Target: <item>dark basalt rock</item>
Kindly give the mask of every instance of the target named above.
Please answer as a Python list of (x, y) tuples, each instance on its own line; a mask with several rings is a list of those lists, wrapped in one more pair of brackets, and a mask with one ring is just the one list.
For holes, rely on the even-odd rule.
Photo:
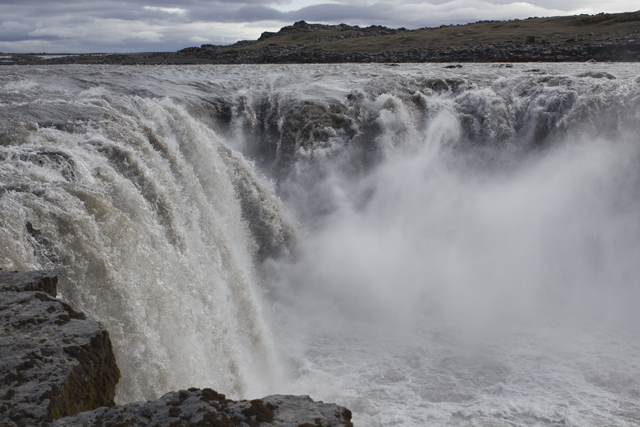
[(0, 392), (0, 423), (3, 427), (22, 426), (43, 426), (55, 419), (83, 411), (114, 404), (115, 387), (120, 376), (107, 330), (99, 323), (85, 320), (84, 314), (75, 311), (67, 304), (55, 298), (57, 278), (46, 272), (35, 272), (23, 273), (0, 271)]
[(0, 292), (11, 291), (21, 292), (28, 291), (38, 291), (45, 292), (54, 297), (56, 296), (57, 288), (57, 277), (53, 274), (39, 271), (23, 272), (24, 273), (2, 270), (0, 269)]
[(176, 427), (237, 426), (264, 426), (297, 427), (303, 425), (331, 427), (345, 426), (351, 427), (351, 411), (337, 405), (313, 401), (307, 396), (292, 396), (274, 395), (250, 401), (233, 401), (210, 389), (193, 389), (169, 393), (152, 402), (140, 402), (108, 408), (101, 408), (60, 419), (53, 423), (51, 427), (85, 427), (94, 426), (108, 427), (125, 426), (129, 427), (166, 426)]
[(577, 77), (588, 77), (600, 79), (605, 78), (610, 80), (614, 80), (617, 78), (616, 77), (609, 73), (605, 72), (598, 72), (593, 71), (589, 72), (583, 73), (577, 75)]
[[(512, 62), (585, 62), (589, 60), (632, 62), (640, 61), (640, 35), (634, 34), (628, 36), (593, 42), (574, 44), (552, 43), (544, 39), (531, 42), (524, 40), (520, 42), (505, 41), (500, 43), (459, 46), (449, 46), (375, 52), (342, 52), (309, 50), (310, 44), (301, 43), (294, 45), (272, 45), (246, 50), (226, 49), (209, 45), (185, 48), (175, 53), (171, 52), (136, 54), (108, 54), (98, 57), (82, 54), (59, 58), (45, 59), (29, 54), (11, 54), (11, 60), (7, 60), (0, 65), (109, 64), (133, 65), (138, 64), (267, 64), (350, 63), (430, 63), (437, 62), (460, 63), (470, 62), (489, 63)], [(339, 35), (323, 39), (372, 37), (376, 35), (361, 32), (345, 36)], [(61, 124), (52, 122), (56, 127)], [(279, 33), (271, 33), (273, 37)], [(42, 124), (49, 125), (49, 121)]]
[(0, 270), (0, 427), (40, 426), (45, 427), (133, 427), (280, 426), (284, 427), (315, 426), (334, 427), (343, 426), (352, 427), (350, 410), (337, 405), (315, 402), (307, 396), (289, 396), (275, 395), (249, 401), (233, 401), (210, 389), (192, 389), (169, 393), (154, 402), (142, 402), (114, 406), (115, 387), (120, 377), (108, 332), (99, 323), (86, 320), (85, 315), (74, 310), (66, 303), (55, 298), (57, 277), (49, 272), (38, 271), (25, 273)]
[(389, 63), (468, 62), (585, 62), (592, 59), (599, 61), (640, 61), (640, 36), (635, 34), (624, 38), (612, 38), (604, 42), (566, 45), (557, 43), (552, 44), (545, 40), (538, 42), (528, 37), (524, 43), (505, 42), (486, 45), (471, 45), (463, 47), (444, 47), (386, 51), (382, 52), (355, 52), (343, 53), (305, 50), (306, 45), (268, 46), (246, 51), (232, 51), (220, 52), (208, 49), (192, 48), (178, 52), (192, 56), (196, 62), (222, 64), (314, 63)]
[(282, 27), (279, 32), (263, 32), (258, 41), (265, 40), (279, 35), (283, 35), (295, 33), (309, 33), (321, 31), (344, 32), (351, 31), (356, 33), (349, 35), (345, 38), (355, 38), (373, 36), (388, 35), (407, 32), (406, 28), (393, 29), (382, 26), (374, 25), (367, 27), (352, 26), (345, 24), (334, 25), (316, 24), (310, 24), (304, 21), (299, 21), (290, 26)]

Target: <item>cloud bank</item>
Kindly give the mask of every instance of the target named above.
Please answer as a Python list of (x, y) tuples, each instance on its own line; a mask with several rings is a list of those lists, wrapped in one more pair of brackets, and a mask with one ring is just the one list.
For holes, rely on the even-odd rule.
[(587, 13), (635, 11), (638, 7), (636, 0), (533, 0), (529, 2), (505, 0), (436, 0), (426, 1), (410, 0), (388, 1), (346, 0), (327, 2), (308, 0), (241, 0), (184, 0), (179, 2), (168, 0), (100, 0), (43, 1), (39, 0), (3, 0), (0, 15), (0, 52), (36, 52), (61, 53), (171, 51), (203, 43), (228, 44), (245, 39), (257, 39), (263, 31), (275, 31), (298, 20), (331, 24), (345, 23), (364, 26), (373, 25), (411, 28), (433, 27), (445, 24), (460, 24), (488, 19), (506, 19)]

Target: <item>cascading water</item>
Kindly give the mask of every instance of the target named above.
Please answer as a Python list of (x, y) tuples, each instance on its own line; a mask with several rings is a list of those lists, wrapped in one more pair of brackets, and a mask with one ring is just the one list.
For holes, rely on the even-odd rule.
[(0, 267), (8, 269), (55, 268), (61, 273), (61, 295), (109, 328), (123, 375), (117, 397), (120, 402), (152, 398), (169, 390), (193, 386), (212, 387), (236, 397), (255, 397), (273, 392), (305, 394), (351, 407), (356, 425), (634, 426), (640, 419), (640, 347), (638, 338), (640, 291), (640, 188), (638, 122), (640, 115), (640, 79), (631, 65), (521, 64), (509, 68), (478, 64), (445, 71), (438, 65), (345, 65), (170, 67), (65, 67), (0, 69), (0, 207)]
[(91, 120), (75, 123), (71, 133), (17, 119), (10, 124), (9, 143), (2, 147), (2, 228), (3, 268), (16, 269), (52, 268), (60, 270), (62, 296), (105, 324), (110, 331), (122, 375), (117, 394), (120, 401), (151, 399), (171, 389), (216, 384), (232, 396), (257, 395), (269, 389), (277, 376), (277, 364), (255, 297), (255, 273), (251, 259), (256, 243), (243, 219), (239, 188), (249, 204), (252, 197), (270, 198), (247, 164), (225, 147), (215, 133), (192, 119), (185, 110), (170, 101), (126, 96), (110, 96), (98, 89), (46, 104), (47, 113), (64, 114), (68, 104), (77, 109), (85, 107), (94, 115)]

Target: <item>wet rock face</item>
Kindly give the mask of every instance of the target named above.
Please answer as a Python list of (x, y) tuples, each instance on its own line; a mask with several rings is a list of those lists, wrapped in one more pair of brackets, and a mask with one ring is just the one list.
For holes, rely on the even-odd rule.
[(322, 402), (315, 402), (307, 396), (293, 396), (273, 395), (261, 399), (265, 404), (275, 406), (273, 426), (292, 427), (297, 427), (320, 426), (329, 427), (340, 426), (353, 427), (351, 420), (351, 411), (346, 408), (333, 404), (326, 404)]
[(337, 405), (315, 402), (307, 396), (289, 396), (275, 395), (249, 401), (233, 401), (210, 389), (192, 389), (168, 393), (156, 401), (114, 406), (115, 387), (120, 377), (108, 333), (99, 323), (86, 320), (84, 314), (75, 311), (67, 304), (55, 298), (57, 277), (46, 272), (17, 273), (0, 270), (0, 427), (32, 426), (51, 427), (196, 427), (263, 426), (298, 427), (352, 427), (350, 410)]
[(101, 408), (58, 420), (51, 425), (55, 427), (71, 427), (100, 426), (105, 427), (128, 426), (132, 427), (161, 426), (183, 427), (230, 426), (278, 426), (282, 427), (317, 426), (331, 427), (344, 426), (351, 426), (351, 411), (337, 405), (315, 402), (306, 396), (289, 396), (275, 395), (250, 401), (233, 401), (226, 399), (224, 395), (209, 389), (193, 389), (169, 393), (152, 402), (140, 402), (108, 408)]
[(56, 296), (57, 288), (57, 278), (55, 275), (37, 271), (27, 272), (22, 273), (3, 270), (0, 270), (0, 292), (11, 291), (38, 291), (45, 292), (54, 297)]
[(75, 311), (67, 304), (55, 298), (57, 278), (46, 272), (19, 273), (0, 271), (0, 426), (39, 426), (58, 418), (104, 406), (114, 406), (115, 387), (120, 377), (108, 333), (100, 323), (85, 320), (84, 314)]

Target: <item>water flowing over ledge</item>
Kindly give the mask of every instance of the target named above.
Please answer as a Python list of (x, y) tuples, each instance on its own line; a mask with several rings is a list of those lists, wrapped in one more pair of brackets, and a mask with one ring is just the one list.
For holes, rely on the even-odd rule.
[(158, 397), (171, 389), (212, 386), (231, 397), (256, 397), (271, 393), (307, 394), (352, 408), (357, 425), (586, 424), (634, 425), (638, 417), (638, 313), (637, 261), (640, 250), (637, 122), (640, 117), (640, 81), (633, 67), (620, 64), (523, 64), (508, 68), (476, 65), (451, 70), (421, 65), (390, 67), (370, 65), (164, 68), (86, 67), (3, 69), (0, 75), (0, 206), (0, 268), (13, 269), (55, 268), (61, 276), (60, 295), (108, 327), (123, 376), (115, 398), (122, 403)]
[(74, 133), (48, 129), (30, 131), (27, 122), (23, 141), (3, 149), (4, 178), (11, 179), (3, 182), (3, 246), (14, 259), (6, 267), (17, 269), (36, 267), (60, 269), (65, 278), (60, 294), (105, 324), (110, 329), (123, 375), (118, 395), (124, 402), (151, 398), (171, 389), (208, 384), (219, 384), (230, 394), (237, 397), (249, 392), (247, 377), (271, 381), (276, 369), (273, 352), (254, 298), (252, 252), (255, 245), (242, 218), (242, 210), (234, 188), (243, 185), (247, 197), (261, 197), (260, 185), (251, 186), (251, 172), (227, 150), (213, 132), (193, 120), (183, 109), (166, 100), (121, 97), (89, 98), (69, 101), (105, 117)]
[(0, 391), (2, 398), (0, 409), (0, 421), (4, 427), (33, 426), (90, 426), (113, 427), (125, 424), (131, 426), (242, 426), (259, 424), (264, 426), (297, 427), (312, 422), (328, 427), (351, 426), (351, 413), (348, 409), (332, 404), (314, 401), (307, 396), (290, 396), (274, 395), (250, 401), (233, 401), (208, 387), (202, 390), (195, 388), (168, 393), (156, 401), (138, 402), (127, 405), (115, 405), (113, 398), (120, 375), (108, 333), (103, 326), (94, 321), (86, 320), (86, 316), (55, 297), (57, 290), (57, 277), (49, 272), (36, 271), (23, 273), (0, 270), (0, 309), (3, 313), (0, 340)]

